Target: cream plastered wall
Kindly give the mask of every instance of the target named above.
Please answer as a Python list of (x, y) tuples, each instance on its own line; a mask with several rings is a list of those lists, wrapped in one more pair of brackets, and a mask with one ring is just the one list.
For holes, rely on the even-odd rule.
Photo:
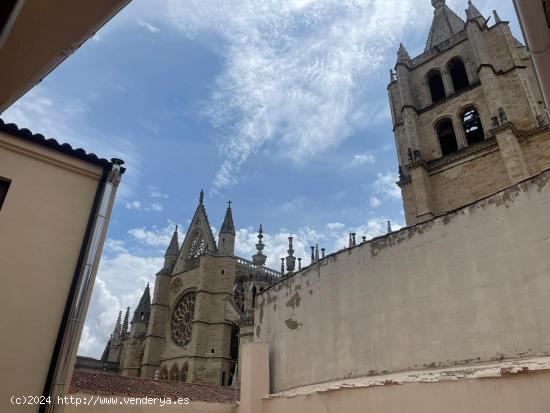
[(470, 365), (487, 361), (550, 353), (550, 184), (550, 171), (457, 211), (371, 241), (331, 256), (278, 284), (259, 296), (255, 322), (255, 341), (269, 343), (272, 393), (308, 384), (347, 378), (445, 366)]
[[(88, 400), (98, 398), (95, 406), (75, 405), (66, 405), (61, 411), (61, 413), (120, 413), (124, 412), (139, 413), (183, 412), (198, 413), (235, 413), (236, 409), (234, 405), (229, 403), (218, 403), (196, 402), (191, 401), (188, 405), (160, 405), (158, 401), (156, 405), (151, 404), (147, 405), (141, 404), (135, 404), (131, 405), (125, 404), (132, 398), (126, 398), (119, 396), (99, 396), (84, 394), (73, 394), (69, 396), (77, 397)], [(105, 403), (110, 399), (110, 404), (100, 404), (100, 399)]]
[(400, 385), (391, 385), (353, 389), (345, 389), (317, 393), (289, 398), (277, 397), (263, 400), (261, 413), (315, 413), (319, 412), (330, 413), (355, 413), (372, 412), (395, 413), (508, 413), (548, 413), (550, 404), (550, 371), (514, 376), (502, 378), (470, 379), (436, 383), (415, 383)]
[(0, 177), (11, 179), (12, 183), (0, 213), (0, 273), (2, 285), (0, 324), (3, 332), (0, 350), (0, 411), (37, 411), (34, 407), (18, 410), (9, 403), (9, 395), (41, 395), (44, 385), (60, 323), (98, 185), (102, 172), (101, 168), (0, 132)]

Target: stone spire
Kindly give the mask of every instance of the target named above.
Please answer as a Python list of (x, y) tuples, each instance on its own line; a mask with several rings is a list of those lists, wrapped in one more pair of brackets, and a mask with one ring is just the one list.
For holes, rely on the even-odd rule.
[[(397, 63), (406, 63), (410, 62), (411, 58), (403, 43), (401, 43), (399, 48), (398, 53)], [(393, 79), (393, 73), (391, 76), (392, 76)]]
[(150, 290), (149, 283), (147, 283), (143, 294), (135, 311), (133, 316), (132, 323), (141, 321), (145, 321), (145, 322), (149, 321), (150, 314), (151, 310), (151, 305)]
[(165, 253), (164, 258), (165, 258), (164, 262), (164, 266), (161, 271), (168, 274), (171, 272), (179, 254), (178, 226), (176, 225), (175, 229), (173, 234), (169, 245)]
[(103, 352), (101, 356), (100, 360), (104, 362), (108, 361), (108, 356), (110, 351), (112, 340), (112, 334), (110, 338), (111, 339), (109, 339)]
[(464, 30), (465, 26), (465, 22), (454, 12), (447, 6), (445, 0), (432, 0), (432, 5), (435, 10), (432, 24), (426, 45), (425, 51), (429, 50), (458, 33)]
[(120, 342), (122, 331), (122, 326), (121, 322), (122, 318), (122, 311), (119, 311), (119, 314), (116, 322), (114, 328), (113, 332), (111, 335), (111, 344), (114, 345), (118, 345)]
[(295, 250), (293, 248), (293, 237), (291, 236), (292, 237), (288, 237), (289, 245), (289, 247), (287, 251), (288, 255), (286, 258), (286, 263), (287, 275), (289, 276), (293, 274), (295, 269), (296, 256), (295, 258), (294, 255)]
[(497, 23), (497, 24), (502, 22), (502, 20), (497, 11), (498, 10), (493, 10), (494, 20), (495, 18), (495, 23)]
[(389, 219), (387, 222), (387, 233), (391, 233), (392, 231), (391, 222)]
[(231, 206), (232, 202), (228, 200), (228, 205), (223, 223), (221, 228), (220, 233), (226, 233), (235, 235), (236, 234), (233, 220)]
[(257, 252), (253, 257), (253, 264), (257, 267), (262, 267), (265, 265), (266, 259), (267, 257), (263, 254), (263, 250), (265, 246), (262, 241), (263, 237), (263, 228), (261, 224), (259, 228), (258, 239), (259, 240), (256, 246)]
[(127, 335), (129, 331), (128, 332), (129, 323), (130, 307), (127, 307), (126, 314), (125, 312), (124, 320), (122, 326), (122, 335), (125, 336)]
[(485, 19), (477, 7), (473, 4), (471, 0), (469, 0), (468, 3), (468, 7), (466, 10), (466, 14), (468, 18), (468, 20), (472, 19), (473, 20), (477, 20), (483, 25), (484, 25), (486, 21)]
[(232, 215), (231, 202), (232, 201), (228, 201), (228, 205), (222, 226), (219, 234), (218, 241), (218, 249), (219, 255), (224, 256), (234, 256), (235, 240), (236, 235), (235, 228)]
[(120, 334), (122, 331), (122, 326), (121, 322), (122, 316), (122, 311), (119, 311), (119, 313), (114, 329), (113, 334), (118, 333)]
[(167, 249), (165, 254), (165, 258), (169, 256), (173, 256), (177, 257), (179, 253), (179, 249), (178, 230), (178, 226), (176, 225), (175, 229), (172, 236), (170, 243)]
[(199, 196), (199, 204), (202, 205), (203, 205), (204, 201), (204, 191), (201, 189)]

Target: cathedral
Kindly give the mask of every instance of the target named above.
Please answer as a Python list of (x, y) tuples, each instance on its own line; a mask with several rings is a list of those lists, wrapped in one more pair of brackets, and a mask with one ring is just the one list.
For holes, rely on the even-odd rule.
[[(217, 244), (212, 232), (204, 204), (204, 193), (201, 191), (198, 205), (181, 247), (179, 245), (177, 227), (166, 251), (164, 265), (157, 274), (152, 298), (148, 284), (130, 320), (130, 307), (126, 312), (123, 321), (121, 312), (100, 361), (115, 367), (116, 372), (123, 375), (227, 386), (236, 383), (239, 344), (252, 340), (255, 298), (258, 293), (281, 278), (281, 273), (265, 267), (266, 257), (263, 253), (264, 245), (261, 225), (259, 231), (257, 249), (252, 261), (236, 256), (234, 252), (236, 235), (230, 201), (220, 230)], [(293, 272), (294, 264), (289, 261), (288, 274)]]
[[(419, 56), (411, 57), (403, 43), (398, 49), (396, 67), (391, 70), (388, 89), (399, 168), (399, 180), (407, 225), (414, 226), (469, 205), (540, 173), (550, 166), (550, 134), (542, 96), (527, 49), (513, 35), (507, 23), (495, 12), (492, 20), (484, 17), (472, 2), (468, 1), (465, 20), (449, 8), (444, 0), (432, 0), (434, 16), (425, 49)], [(180, 248), (177, 228), (166, 251), (164, 266), (157, 274), (152, 296), (148, 285), (131, 318), (130, 308), (123, 318), (121, 313), (100, 361), (114, 366), (117, 373), (122, 375), (228, 386), (238, 384), (239, 346), (255, 340), (254, 321), (257, 297), (274, 284), (302, 271), (300, 259), (297, 267), (290, 237), (288, 255), (281, 272), (267, 268), (260, 226), (256, 253), (251, 261), (235, 256), (235, 228), (229, 203), (217, 242), (212, 233), (201, 192), (197, 209)], [(312, 253), (312, 265), (324, 260), (315, 249)], [(350, 247), (356, 247), (355, 234), (350, 234)]]

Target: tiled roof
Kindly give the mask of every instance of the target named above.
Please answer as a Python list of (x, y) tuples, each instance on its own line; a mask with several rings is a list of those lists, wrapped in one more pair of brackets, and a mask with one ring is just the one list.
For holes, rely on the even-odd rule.
[[(40, 134), (33, 134), (29, 129), (23, 128), (19, 128), (16, 124), (12, 123), (7, 124), (0, 118), (0, 131), (4, 132), (22, 139), (29, 142), (57, 151), (78, 159), (103, 167), (108, 167), (115, 161), (119, 162), (120, 160), (115, 160), (109, 161), (92, 153), (87, 153), (84, 149), (80, 148), (75, 149), (67, 143), (61, 144), (54, 139), (48, 139)], [(125, 169), (121, 167), (121, 172), (123, 173)]]
[(109, 396), (148, 397), (169, 398), (174, 400), (180, 398), (189, 398), (191, 402), (198, 401), (218, 403), (234, 403), (238, 394), (234, 388), (222, 387), (211, 385), (195, 384), (180, 382), (164, 381), (145, 378), (131, 377), (98, 373), (91, 373), (75, 370), (71, 382), (69, 393), (75, 394), (79, 393)]

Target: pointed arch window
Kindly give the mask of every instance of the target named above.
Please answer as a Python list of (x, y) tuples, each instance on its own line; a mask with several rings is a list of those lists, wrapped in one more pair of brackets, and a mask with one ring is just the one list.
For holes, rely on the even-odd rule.
[(446, 94), (444, 85), (441, 73), (439, 70), (434, 69), (429, 72), (427, 76), (427, 82), (429, 87), (432, 100), (434, 104), (446, 98)]
[(456, 136), (454, 129), (453, 124), (451, 119), (446, 118), (438, 122), (436, 126), (436, 133), (440, 144), (442, 155), (445, 156), (454, 153), (458, 151), (458, 146)]
[(448, 71), (451, 77), (455, 93), (457, 93), (465, 89), (470, 86), (470, 84), (464, 62), (458, 58), (453, 58), (448, 65)]
[(471, 145), (476, 143), (481, 142), (485, 139), (484, 131), (479, 114), (474, 107), (468, 107), (462, 112), (461, 117), (462, 126), (465, 134), (468, 145)]
[(174, 364), (171, 369), (170, 372), (170, 380), (173, 381), (179, 381), (180, 379), (179, 372), (178, 368), (176, 364)]
[(169, 378), (168, 372), (166, 368), (167, 367), (162, 367), (161, 371), (160, 372), (159, 379), (162, 380), (167, 381)]
[(180, 377), (180, 381), (185, 382), (187, 382), (188, 370), (189, 368), (187, 363), (185, 363), (182, 368), (181, 370)]

